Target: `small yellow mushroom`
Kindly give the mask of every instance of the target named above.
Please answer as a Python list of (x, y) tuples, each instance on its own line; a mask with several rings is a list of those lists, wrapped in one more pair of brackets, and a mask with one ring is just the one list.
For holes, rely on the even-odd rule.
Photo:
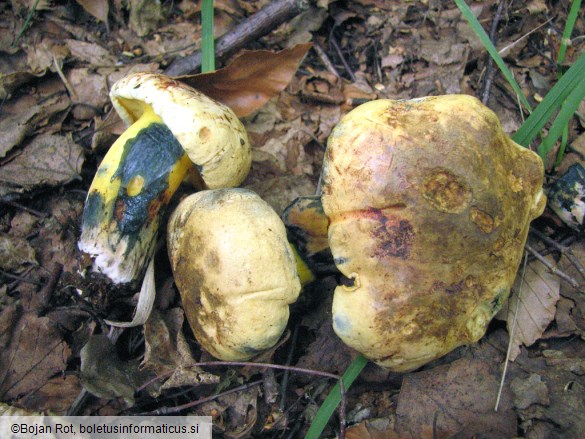
[(180, 293), (185, 312), (196, 338), (205, 350), (221, 360), (245, 360), (273, 346), (282, 334), (287, 324), (290, 304), (296, 301), (301, 288), (294, 251), (288, 242), (284, 225), (272, 208), (253, 192), (245, 189), (218, 189), (198, 192), (184, 199), (173, 213), (168, 226), (168, 250), (175, 281)]
[(159, 222), (171, 197), (187, 174), (195, 173), (205, 188), (231, 187), (239, 185), (248, 174), (251, 163), (251, 153), (246, 129), (230, 109), (182, 83), (167, 76), (149, 73), (136, 73), (119, 80), (111, 89), (110, 95), (114, 108), (129, 127), (111, 147), (99, 167), (88, 193), (84, 210), (79, 248), (93, 258), (95, 269), (105, 274), (117, 283), (129, 282), (138, 278), (143, 272), (154, 251)]
[(396, 371), (412, 370), (462, 345), (474, 342), (483, 336), (489, 322), (506, 301), (522, 256), (530, 221), (542, 213), (545, 203), (542, 187), (543, 164), (537, 155), (515, 143), (504, 133), (495, 114), (471, 96), (454, 95), (422, 98), (408, 101), (379, 100), (366, 103), (347, 114), (333, 131), (329, 139), (324, 162), (322, 204), (329, 221), (328, 238), (336, 266), (351, 281), (336, 288), (332, 309), (334, 330), (344, 342), (377, 363)]

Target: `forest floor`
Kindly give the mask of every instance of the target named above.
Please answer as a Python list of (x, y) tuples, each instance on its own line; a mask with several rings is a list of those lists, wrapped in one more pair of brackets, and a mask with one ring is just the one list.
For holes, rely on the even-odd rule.
[[(213, 416), (215, 434), (233, 438), (256, 437), (276, 438), (303, 437), (335, 380), (294, 372), (282, 388), (283, 372), (231, 365), (191, 368), (193, 362), (213, 360), (199, 348), (185, 321), (164, 248), (157, 253), (157, 308), (147, 325), (124, 330), (115, 347), (103, 340), (108, 331), (103, 319), (128, 320), (136, 303), (136, 287), (110, 285), (103, 277), (86, 272), (89, 264), (77, 248), (84, 200), (99, 163), (122, 127), (107, 97), (111, 84), (131, 71), (164, 71), (176, 59), (200, 48), (201, 31), (199, 1), (13, 0), (0, 3), (0, 405), (0, 413), (18, 409), (65, 414), (74, 406), (76, 413), (98, 415), (137, 414), (203, 400), (188, 413)], [(514, 93), (451, 1), (320, 0), (308, 3), (310, 8), (245, 47), (250, 50), (302, 49), (306, 54), (298, 66), (293, 58), (289, 85), (243, 119), (253, 147), (253, 169), (243, 185), (259, 193), (279, 213), (298, 196), (315, 195), (328, 136), (343, 115), (363, 101), (379, 98), (404, 99), (433, 95), (462, 93), (478, 97), (499, 116), (505, 131), (511, 135), (521, 126), (523, 116)], [(579, 438), (585, 430), (585, 319), (584, 280), (578, 269), (585, 261), (584, 236), (565, 226), (549, 208), (532, 228), (566, 247), (563, 253), (531, 232), (529, 243), (571, 279), (555, 277), (540, 262), (530, 259), (526, 272), (528, 292), (516, 323), (524, 338), (514, 338), (498, 411), (494, 410), (509, 344), (510, 313), (497, 316), (480, 342), (460, 348), (412, 373), (398, 374), (369, 363), (347, 394), (347, 438), (395, 438), (472, 437)], [(557, 80), (556, 56), (571, 2), (546, 0), (516, 1), (479, 0), (468, 3), (488, 33), (495, 22), (494, 39), (531, 105), (536, 106)], [(261, 361), (292, 366), (341, 375), (357, 354), (336, 338), (331, 326), (331, 300), (336, 278), (329, 276), (309, 288), (319, 299), (293, 309), (288, 336)], [(545, 186), (554, 183), (572, 165), (583, 161), (585, 150), (585, 109), (583, 102), (568, 128), (569, 149), (559, 166), (553, 167), (554, 156), (547, 158)], [(215, 32), (218, 37), (265, 6), (269, 1), (215, 0)], [(584, 49), (585, 22), (581, 13), (565, 63), (570, 65)], [(334, 416), (323, 434), (326, 438), (339, 435), (339, 419)], [(85, 353), (86, 377), (81, 372), (82, 348), (91, 340), (94, 353)], [(140, 387), (155, 376), (166, 383), (156, 389)], [(79, 403), (82, 382), (94, 395)], [(246, 87), (267, 82), (267, 78), (248, 78)], [(36, 9), (25, 28), (25, 22), (34, 2)]]

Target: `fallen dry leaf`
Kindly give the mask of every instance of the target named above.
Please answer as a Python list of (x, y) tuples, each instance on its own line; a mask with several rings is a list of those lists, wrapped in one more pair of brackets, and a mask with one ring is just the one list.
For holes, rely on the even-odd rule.
[(82, 387), (77, 376), (71, 374), (63, 376), (57, 376), (47, 381), (47, 383), (34, 392), (18, 400), (17, 405), (26, 409), (34, 411), (49, 411), (55, 414), (65, 414), (77, 397), (82, 389)]
[(218, 383), (220, 377), (206, 372), (197, 367), (190, 367), (197, 361), (193, 357), (182, 331), (184, 319), (184, 314), (181, 308), (175, 308), (163, 313), (153, 310), (144, 326), (145, 348), (145, 354), (142, 367), (147, 369), (161, 379), (166, 379), (161, 390), (185, 385), (190, 386)]
[(116, 60), (109, 50), (97, 44), (73, 39), (66, 39), (65, 41), (73, 58), (88, 63), (94, 68), (101, 66), (115, 66)]
[(534, 373), (525, 379), (518, 377), (512, 380), (510, 387), (512, 392), (514, 406), (520, 409), (525, 409), (534, 404), (538, 404), (543, 406), (547, 406), (550, 404), (549, 393), (546, 383), (542, 381), (540, 375)]
[(139, 364), (137, 360), (122, 361), (115, 352), (115, 347), (105, 335), (93, 335), (81, 351), (81, 357), (80, 378), (84, 388), (94, 395), (106, 399), (122, 397), (128, 406), (132, 406), (134, 402), (134, 393), (136, 388), (148, 379), (147, 374), (139, 370)]
[(56, 186), (80, 178), (79, 174), (84, 160), (83, 149), (69, 137), (54, 135), (42, 135), (37, 137), (29, 144), (13, 159), (0, 167), (0, 196), (13, 191), (18, 192), (31, 190), (40, 185)]
[(130, 0), (129, 9), (130, 9), (129, 26), (137, 35), (141, 37), (145, 36), (152, 31), (156, 29), (163, 18), (163, 9), (159, 0)]
[(514, 437), (516, 433), (516, 416), (512, 409), (510, 391), (505, 387), (498, 412), (493, 412), (499, 385), (500, 373), (483, 361), (463, 358), (448, 365), (441, 366), (421, 372), (405, 375), (396, 410), (397, 418), (396, 431), (401, 434), (410, 434), (416, 438), (441, 438), (457, 436), (469, 438), (473, 437), (492, 438)]
[(347, 429), (346, 434), (346, 439), (412, 439), (412, 435), (399, 435), (392, 429), (390, 427), (383, 429), (376, 428), (370, 421), (366, 420)]
[(65, 370), (71, 352), (61, 334), (47, 317), (39, 317), (33, 313), (24, 313), (19, 319), (11, 333), (9, 342), (0, 357), (0, 396), (5, 401), (36, 391), (46, 384), (51, 377)]
[(246, 390), (221, 396), (215, 400), (201, 405), (201, 412), (208, 416), (214, 414), (214, 428), (221, 432), (228, 438), (239, 439), (250, 437), (250, 433), (254, 427), (258, 416), (258, 401), (259, 391), (257, 385)]
[(26, 239), (3, 233), (0, 233), (0, 269), (9, 272), (18, 272), (23, 271), (27, 264), (36, 264), (35, 252)]
[(279, 93), (286, 87), (297, 70), (300, 63), (312, 44), (300, 44), (290, 49), (274, 52), (262, 50), (256, 51), (243, 51), (234, 61), (224, 68), (208, 73), (179, 77), (179, 79), (209, 96), (231, 107), (240, 118), (250, 114)]
[[(13, 105), (4, 105), (2, 115), (0, 119), (0, 158), (5, 157), (8, 152), (20, 144), (25, 138), (37, 129), (56, 119), (68, 109), (70, 105), (69, 99), (63, 93), (49, 96), (39, 96), (20, 100)], [(59, 124), (54, 124), (59, 130)]]
[[(520, 345), (530, 346), (540, 338), (555, 316), (556, 306), (560, 296), (560, 281), (558, 277), (550, 273), (548, 269), (537, 259), (527, 265), (523, 283), (520, 271), (513, 287), (514, 295), (510, 298), (507, 313), (507, 324), (509, 333), (514, 333), (511, 342), (510, 360), (513, 361), (520, 353)], [(517, 302), (521, 302), (516, 317), (516, 326), (512, 329)], [(554, 264), (553, 258), (547, 257), (548, 261)], [(518, 289), (522, 283), (522, 290)]]
[(98, 20), (102, 22), (107, 23), (108, 21), (109, 5), (109, 0), (76, 0), (76, 2), (82, 6), (86, 11)]

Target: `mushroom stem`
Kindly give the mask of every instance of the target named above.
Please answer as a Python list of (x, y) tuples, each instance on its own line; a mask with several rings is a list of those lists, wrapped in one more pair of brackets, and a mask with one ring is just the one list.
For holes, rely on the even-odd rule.
[(169, 201), (181, 182), (193, 167), (185, 151), (159, 116), (155, 114), (150, 106), (145, 106), (142, 116), (121, 135), (107, 153), (99, 167), (89, 190), (85, 204), (79, 248), (94, 258), (94, 267), (118, 283), (130, 282), (143, 272), (154, 251), (159, 222)]

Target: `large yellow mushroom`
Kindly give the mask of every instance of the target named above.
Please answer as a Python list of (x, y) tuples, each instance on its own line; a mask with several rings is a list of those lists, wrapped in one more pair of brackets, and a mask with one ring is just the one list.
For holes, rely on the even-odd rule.
[(288, 322), (290, 304), (296, 301), (301, 288), (294, 251), (288, 242), (284, 225), (274, 210), (255, 193), (245, 189), (218, 189), (198, 192), (184, 199), (173, 213), (168, 226), (168, 250), (175, 281), (180, 293), (184, 310), (196, 338), (205, 350), (221, 360), (245, 360), (273, 346), (282, 334)]
[(379, 100), (366, 103), (347, 114), (333, 131), (329, 139), (324, 162), (322, 204), (329, 221), (328, 234), (329, 242), (336, 266), (350, 281), (336, 288), (333, 303), (333, 328), (343, 341), (377, 363), (396, 371), (412, 370), (447, 353), (458, 346), (474, 342), (483, 336), (489, 322), (507, 299), (521, 259), (530, 221), (542, 213), (546, 201), (542, 191), (543, 164), (537, 155), (515, 143), (504, 133), (495, 114), (472, 96), (455, 95), (422, 98), (408, 101)]
[(188, 173), (195, 173), (205, 188), (231, 187), (239, 185), (248, 174), (251, 163), (251, 153), (246, 130), (231, 109), (211, 99), (183, 83), (164, 75), (148, 73), (136, 73), (123, 78), (113, 85), (110, 95), (114, 108), (129, 127), (111, 147), (99, 167), (88, 193), (83, 216), (79, 249), (93, 257), (95, 270), (105, 274), (117, 283), (129, 282), (138, 278), (143, 272), (154, 251), (158, 227), (162, 214), (172, 195)]

